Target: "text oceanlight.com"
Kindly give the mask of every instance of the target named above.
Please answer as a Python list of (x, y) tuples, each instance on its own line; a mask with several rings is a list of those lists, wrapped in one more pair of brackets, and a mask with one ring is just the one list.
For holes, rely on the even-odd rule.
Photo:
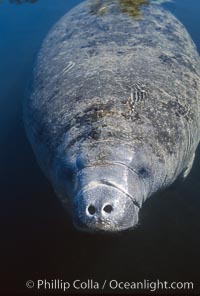
[(98, 281), (91, 279), (84, 281), (77, 279), (71, 282), (58, 279), (49, 280), (45, 279), (39, 279), (35, 281), (30, 280), (26, 282), (26, 287), (30, 289), (43, 290), (55, 290), (64, 292), (69, 290), (102, 290), (106, 289), (115, 290), (148, 290), (152, 292), (160, 290), (194, 290), (194, 282), (176, 282), (160, 281), (159, 279), (155, 281), (144, 280), (139, 282), (129, 281), (119, 281), (115, 279), (110, 280)]

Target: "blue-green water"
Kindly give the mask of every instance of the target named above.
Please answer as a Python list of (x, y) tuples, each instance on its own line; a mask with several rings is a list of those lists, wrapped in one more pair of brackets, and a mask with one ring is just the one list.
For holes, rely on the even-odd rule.
[[(77, 0), (39, 0), (32, 3), (25, 1), (11, 1), (5, 0), (0, 2), (0, 128), (1, 142), (0, 165), (0, 220), (1, 230), (0, 257), (0, 295), (7, 292), (17, 295), (28, 294), (28, 290), (25, 286), (26, 280), (49, 279), (59, 278), (66, 281), (93, 279), (100, 281), (114, 279), (121, 281), (151, 280), (186, 281), (194, 281), (195, 291), (181, 291), (188, 295), (200, 291), (200, 181), (200, 157), (198, 152), (193, 169), (185, 183), (175, 185), (166, 191), (152, 198), (145, 204), (141, 214), (141, 225), (135, 231), (114, 236), (91, 235), (77, 232), (72, 226), (70, 220), (57, 200), (50, 185), (41, 173), (25, 135), (22, 119), (22, 101), (24, 97), (24, 93), (30, 80), (34, 62), (42, 41), (48, 31), (55, 22), (72, 7), (81, 2)], [(174, 13), (183, 23), (190, 33), (200, 53), (200, 0), (178, 0), (162, 5)], [(37, 295), (39, 291), (32, 289), (33, 294)], [(60, 295), (57, 291), (54, 295)]]

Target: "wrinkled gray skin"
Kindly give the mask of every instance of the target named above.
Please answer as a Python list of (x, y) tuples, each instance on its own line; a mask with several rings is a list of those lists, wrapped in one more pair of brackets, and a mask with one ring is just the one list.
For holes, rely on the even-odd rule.
[(34, 75), (33, 94), (26, 100), (24, 112), (26, 129), (41, 168), (52, 183), (57, 194), (70, 210), (73, 216), (74, 224), (81, 229), (90, 230), (118, 231), (133, 227), (138, 223), (138, 213), (144, 201), (155, 192), (168, 186), (180, 175), (186, 176), (190, 171), (200, 136), (200, 114), (199, 109), (200, 67), (199, 56), (194, 44), (183, 25), (172, 15), (159, 6), (153, 4), (143, 8), (143, 20), (133, 20), (129, 15), (118, 12), (114, 0), (109, 12), (103, 16), (91, 14), (88, 8), (88, 2), (84, 2), (67, 13), (54, 27), (45, 40), (39, 55)]

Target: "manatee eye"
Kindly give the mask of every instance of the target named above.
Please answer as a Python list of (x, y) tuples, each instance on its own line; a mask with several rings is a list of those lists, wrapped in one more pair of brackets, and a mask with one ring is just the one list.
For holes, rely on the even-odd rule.
[(138, 171), (138, 175), (141, 177), (145, 178), (148, 177), (149, 173), (147, 169), (145, 167), (141, 167)]

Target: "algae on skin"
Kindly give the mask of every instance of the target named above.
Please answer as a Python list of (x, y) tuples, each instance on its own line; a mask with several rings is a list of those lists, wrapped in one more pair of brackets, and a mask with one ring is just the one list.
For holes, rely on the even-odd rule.
[(101, 16), (107, 13), (109, 10), (112, 4), (116, 3), (117, 5), (116, 4), (117, 9), (123, 13), (125, 13), (135, 18), (141, 17), (142, 13), (141, 12), (141, 8), (143, 5), (147, 5), (150, 4), (150, 0), (91, 0), (90, 5), (90, 13), (95, 14), (97, 14)]
[(141, 11), (141, 7), (144, 5), (148, 5), (149, 4), (149, 0), (119, 0), (122, 12), (127, 14), (135, 18), (137, 18), (141, 16), (142, 15)]

